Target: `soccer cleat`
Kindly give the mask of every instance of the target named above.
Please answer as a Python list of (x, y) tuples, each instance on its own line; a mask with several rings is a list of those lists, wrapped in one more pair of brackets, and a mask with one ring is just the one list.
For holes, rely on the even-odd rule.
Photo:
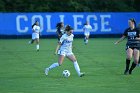
[(49, 70), (49, 68), (46, 68), (45, 70), (45, 74), (47, 77)]
[(140, 63), (136, 65), (138, 66), (139, 67), (140, 67)]
[(79, 77), (83, 77), (85, 74), (86, 73), (80, 73)]
[(132, 74), (132, 70), (129, 70), (129, 74), (131, 75)]
[(130, 71), (126, 70), (124, 71), (124, 75), (128, 75), (128, 72)]

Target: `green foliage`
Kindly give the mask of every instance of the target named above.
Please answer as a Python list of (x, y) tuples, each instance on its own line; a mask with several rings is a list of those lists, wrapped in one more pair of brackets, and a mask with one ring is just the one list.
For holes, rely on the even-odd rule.
[(140, 0), (0, 0), (0, 12), (122, 12), (129, 11), (131, 12), (136, 11), (140, 11)]

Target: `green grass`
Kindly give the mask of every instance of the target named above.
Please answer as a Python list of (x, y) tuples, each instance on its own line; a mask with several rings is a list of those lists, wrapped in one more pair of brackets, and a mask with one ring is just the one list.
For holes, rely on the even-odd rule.
[[(73, 65), (69, 60), (65, 59), (62, 66), (54, 69), (49, 72), (49, 76), (46, 77), (44, 73), (44, 69), (53, 63), (57, 61), (57, 57), (54, 53), (56, 47), (57, 41), (56, 39), (40, 39), (40, 51), (38, 52), (35, 51), (35, 45), (28, 45), (27, 43), (29, 39), (0, 40), (0, 93), (140, 93), (140, 67), (135, 68), (132, 75), (123, 75), (125, 64), (125, 41), (118, 45), (114, 45), (114, 43), (117, 39), (110, 38), (110, 39), (99, 38), (91, 39), (90, 38), (88, 46), (83, 44), (83, 39), (74, 39), (74, 47), (73, 51), (76, 56), (82, 72), (87, 73), (83, 78), (78, 77)], [(70, 78), (65, 78), (62, 76), (62, 72), (65, 68), (66, 69), (70, 70), (71, 74)]]

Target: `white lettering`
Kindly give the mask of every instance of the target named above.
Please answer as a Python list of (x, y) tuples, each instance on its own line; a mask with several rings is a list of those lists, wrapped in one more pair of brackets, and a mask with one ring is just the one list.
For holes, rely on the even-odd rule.
[(106, 18), (111, 18), (111, 15), (100, 15), (101, 21), (101, 32), (110, 32), (111, 30), (111, 28), (105, 28), (105, 26), (109, 26), (109, 21), (105, 21)]
[[(87, 20), (90, 24), (90, 20), (93, 18), (94, 21), (97, 21), (97, 16), (95, 15), (89, 15), (87, 16)], [(92, 31), (96, 32), (98, 29), (98, 24), (97, 23), (93, 23), (94, 28), (93, 26), (92, 29), (93, 27)], [(92, 24), (91, 25), (92, 27)]]
[(59, 15), (60, 19), (60, 22), (64, 22), (64, 15)]
[(42, 32), (44, 27), (43, 21), (43, 17), (40, 15), (33, 15), (32, 19), (32, 23), (33, 25), (37, 18), (38, 20), (39, 18), (40, 25), (40, 29), (41, 27), (40, 32)]
[(28, 21), (28, 19), (26, 15), (18, 15), (16, 18), (17, 31), (20, 33), (26, 33), (28, 31), (28, 27), (26, 27), (23, 29), (21, 29), (21, 24), (20, 20), (23, 19), (24, 21)]
[(82, 25), (82, 22), (77, 20), (79, 19), (78, 18), (84, 19), (82, 18), (85, 16), (81, 15), (73, 15), (74, 21), (74, 27), (75, 31), (81, 31), (83, 29), (78, 29), (78, 25)]

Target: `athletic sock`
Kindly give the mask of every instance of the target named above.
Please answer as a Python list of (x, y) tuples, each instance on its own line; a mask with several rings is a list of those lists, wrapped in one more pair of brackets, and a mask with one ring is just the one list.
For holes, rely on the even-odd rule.
[(75, 69), (78, 75), (80, 76), (80, 69), (78, 64), (76, 60), (74, 63), (73, 61)]
[(136, 67), (136, 63), (134, 62), (133, 62), (129, 71), (129, 74), (131, 74), (132, 70)]
[(140, 58), (139, 56), (139, 60), (138, 64), (140, 64)]
[(126, 67), (125, 71), (128, 71), (129, 69), (130, 64), (130, 60), (126, 59)]
[(86, 36), (84, 39), (84, 42), (86, 42)]
[(54, 63), (49, 67), (49, 71), (50, 70), (59, 66), (59, 64), (58, 63)]
[(36, 47), (37, 50), (39, 50), (39, 44), (37, 44)]
[(88, 43), (88, 39), (87, 38), (86, 43)]

